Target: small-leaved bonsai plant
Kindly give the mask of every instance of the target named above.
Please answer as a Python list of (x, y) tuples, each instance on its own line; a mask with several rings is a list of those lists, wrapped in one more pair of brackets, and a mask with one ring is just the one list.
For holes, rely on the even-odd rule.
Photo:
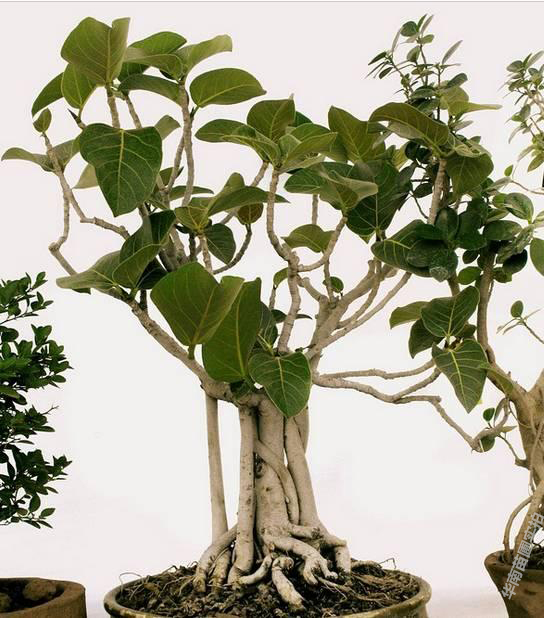
[[(16, 280), (0, 281), (0, 526), (25, 523), (37, 528), (51, 527), (48, 520), (56, 509), (43, 504), (44, 497), (56, 492), (53, 484), (65, 477), (65, 469), (70, 463), (64, 455), (54, 456), (49, 461), (33, 443), (35, 437), (41, 433), (54, 431), (49, 422), (48, 416), (52, 409), (40, 411), (27, 399), (32, 392), (50, 386), (56, 386), (65, 381), (63, 374), (70, 366), (64, 355), (63, 347), (50, 338), (52, 327), (48, 325), (32, 325), (27, 337), (17, 329), (28, 319), (38, 316), (53, 302), (44, 298), (38, 289), (45, 283), (45, 273), (39, 273), (33, 281), (28, 275)], [(55, 583), (45, 580), (8, 580), (0, 580), (0, 612), (13, 611), (38, 606), (60, 592)]]
[[(36, 163), (61, 185), (63, 231), (49, 248), (67, 275), (57, 280), (62, 289), (105, 294), (125, 306), (148, 334), (196, 376), (206, 399), (213, 540), (193, 569), (179, 569), (115, 591), (107, 597), (106, 608), (114, 615), (132, 616), (141, 611), (194, 616), (234, 611), (241, 616), (279, 617), (302, 613), (309, 618), (374, 610), (373, 616), (412, 616), (424, 616), (430, 589), (424, 582), (368, 562), (352, 562), (347, 542), (329, 531), (319, 516), (305, 453), (309, 437), (309, 397), (313, 387), (352, 389), (390, 403), (427, 402), (466, 437), (445, 411), (438, 396), (419, 392), (444, 373), (453, 383), (467, 410), (476, 404), (487, 376), (505, 390), (512, 382), (491, 357), (485, 331), (466, 324), (474, 310), (485, 311), (489, 248), (509, 247), (515, 223), (502, 221), (510, 206), (489, 206), (499, 189), (487, 179), (494, 166), (478, 139), (465, 137), (466, 113), (486, 107), (469, 102), (461, 86), (465, 74), (449, 75), (451, 48), (439, 63), (427, 63), (425, 47), (433, 38), (426, 31), (430, 17), (404, 25), (391, 49), (373, 60), (380, 76), (400, 72), (406, 101), (386, 104), (375, 111), (367, 122), (336, 106), (329, 109), (327, 126), (314, 122), (296, 109), (293, 98), (262, 99), (252, 106), (244, 122), (219, 118), (201, 125), (199, 110), (238, 103), (266, 94), (258, 80), (240, 68), (223, 68), (200, 72), (199, 65), (209, 57), (232, 48), (226, 34), (192, 45), (176, 32), (161, 32), (127, 45), (128, 19), (115, 20), (111, 26), (87, 17), (69, 35), (60, 52), (67, 65), (42, 90), (32, 106), (34, 126), (46, 145), (43, 154), (12, 147), (2, 157)], [(320, 373), (320, 361), (328, 347), (362, 327), (388, 307), (414, 274), (449, 283), (452, 298), (419, 301), (394, 313), (393, 324), (415, 320), (409, 347), (413, 355), (433, 347), (433, 357), (419, 367), (392, 372), (375, 369)], [(211, 190), (196, 183), (200, 169), (193, 153), (194, 138), (218, 145), (229, 142), (251, 149), (256, 155), (256, 177), (248, 183), (234, 168), (225, 169), (223, 186)], [(237, 521), (229, 526), (225, 511), (218, 418), (218, 401), (237, 407), (240, 421), (240, 492)], [(75, 269), (65, 252), (72, 217), (119, 237), (119, 250), (97, 258), (86, 270)], [(272, 281), (246, 281), (230, 274), (251, 251), (256, 224), (265, 227), (270, 258), (279, 264)], [(357, 284), (346, 287), (335, 251), (348, 235), (360, 237), (360, 255), (351, 259), (348, 276), (356, 269)], [(159, 96), (179, 114), (180, 122), (170, 116), (141, 121), (138, 97)], [(77, 194), (98, 186), (113, 217), (98, 218), (82, 210)], [(54, 146), (55, 111), (67, 104), (74, 120), (74, 139)], [(457, 273), (459, 247), (480, 264), (484, 284), (472, 285)], [(388, 395), (355, 379), (367, 376), (388, 379), (418, 377), (398, 392)], [(417, 219), (390, 236), (389, 228), (407, 201), (421, 209)], [(480, 452), (505, 429), (501, 421), (468, 442)], [(104, 97), (109, 119), (82, 116), (89, 97)], [(172, 163), (163, 162), (163, 140), (176, 131), (180, 134)], [(307, 205), (307, 224), (293, 227), (287, 195), (299, 211)], [(503, 249), (501, 272), (514, 272), (519, 257)], [(412, 44), (407, 59), (398, 65), (393, 56), (401, 40)], [(472, 385), (467, 389), (451, 367), (460, 360)], [(70, 183), (68, 173), (80, 156), (85, 163), (76, 182)], [(325, 208), (337, 219), (332, 230), (320, 226)], [(310, 337), (297, 320), (313, 315)], [(499, 414), (507, 415), (513, 398), (505, 395)], [(135, 128), (124, 127), (126, 114)]]
[[(445, 375), (467, 413), (481, 404), (485, 427), (473, 438), (443, 409), (438, 396), (430, 396), (444, 420), (476, 451), (488, 451), (499, 440), (511, 450), (515, 464), (529, 471), (529, 494), (509, 516), (504, 535), (504, 550), (488, 556), (485, 565), (502, 594), (511, 618), (541, 616), (544, 608), (544, 549), (541, 544), (544, 517), (544, 370), (532, 385), (526, 387), (515, 381), (516, 361), (499, 357), (495, 352), (488, 317), (495, 287), (510, 284), (528, 264), (544, 276), (544, 212), (537, 212), (530, 196), (544, 196), (544, 189), (530, 189), (516, 179), (513, 164), (495, 182), (490, 178), (494, 165), (478, 136), (464, 137), (465, 130), (471, 123), (469, 114), (497, 106), (472, 103), (463, 87), (468, 77), (462, 72), (451, 76), (450, 57), (459, 44), (454, 45), (439, 62), (429, 55), (428, 45), (434, 38), (426, 32), (428, 19), (405, 23), (391, 48), (372, 59), (372, 73), (382, 78), (390, 74), (399, 77), (405, 104), (387, 105), (373, 114), (372, 119), (389, 121), (389, 129), (405, 140), (403, 151), (419, 177), (411, 194), (417, 204), (427, 194), (433, 195), (430, 215), (418, 216), (397, 232), (373, 245), (373, 251), (385, 264), (406, 271), (408, 276), (424, 276), (448, 283), (450, 293), (433, 298), (420, 298), (391, 312), (390, 326), (411, 323), (408, 347), (412, 357), (428, 351), (432, 356), (425, 367), (433, 368), (433, 380)], [(512, 119), (517, 125), (511, 137), (520, 132), (531, 139), (519, 158), (529, 157), (528, 172), (541, 171), (544, 163), (544, 80), (543, 51), (508, 65), (507, 91), (516, 96), (517, 110)], [(505, 334), (517, 327), (526, 329), (541, 345), (544, 340), (531, 326), (522, 301), (516, 300), (511, 307), (511, 320), (497, 329)], [(491, 407), (484, 392), (485, 382), (490, 382), (499, 394)], [(510, 438), (517, 431), (523, 454), (518, 454)], [(524, 512), (513, 543), (511, 539), (514, 520)], [(364, 385), (343, 381), (342, 386), (364, 389)], [(534, 351), (537, 368), (542, 365)]]

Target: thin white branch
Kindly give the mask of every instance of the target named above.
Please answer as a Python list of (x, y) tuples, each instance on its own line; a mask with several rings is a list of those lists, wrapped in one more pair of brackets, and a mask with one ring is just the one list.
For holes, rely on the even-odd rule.
[(388, 380), (408, 377), (420, 374), (430, 369), (434, 366), (434, 361), (432, 360), (414, 369), (394, 372), (389, 372), (379, 369), (357, 370), (325, 374), (329, 377), (334, 378), (365, 377), (377, 377)]

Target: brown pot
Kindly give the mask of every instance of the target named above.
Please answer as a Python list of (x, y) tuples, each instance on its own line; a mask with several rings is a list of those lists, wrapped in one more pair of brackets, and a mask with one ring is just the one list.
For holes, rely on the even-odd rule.
[[(77, 583), (67, 581), (47, 580), (52, 582), (57, 585), (57, 589), (60, 593), (51, 600), (31, 608), (9, 612), (0, 612), (0, 618), (86, 618), (85, 590), (83, 586)], [(31, 581), (44, 581), (39, 578), (8, 578), (6, 579), (0, 579), (1, 583), (27, 583)]]
[[(429, 618), (425, 607), (431, 597), (431, 586), (421, 578), (413, 577), (419, 584), (420, 588), (419, 592), (414, 597), (396, 605), (381, 609), (367, 612), (340, 616), (336, 618)], [(141, 612), (124, 607), (119, 604), (116, 599), (123, 586), (119, 586), (108, 593), (104, 600), (104, 606), (109, 615), (115, 618), (160, 618), (158, 615), (146, 612)], [(204, 616), (201, 618), (239, 618), (234, 614), (217, 614), (214, 616)]]
[[(524, 571), (523, 576), (516, 588), (516, 593), (509, 599), (501, 594), (507, 609), (509, 618), (542, 618), (544, 615), (544, 570), (536, 569), (528, 569)], [(501, 592), (508, 576), (511, 566), (501, 560), (502, 552), (498, 551), (491, 554), (486, 558), (484, 563), (487, 570), (497, 589)]]

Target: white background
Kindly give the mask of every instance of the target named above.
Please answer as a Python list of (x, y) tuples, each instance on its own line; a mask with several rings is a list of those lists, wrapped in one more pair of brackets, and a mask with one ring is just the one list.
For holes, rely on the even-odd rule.
[[(8, 162), (1, 164), (0, 275), (5, 278), (46, 270), (50, 279), (46, 293), (56, 301), (47, 315), (74, 368), (65, 387), (39, 395), (40, 405), (58, 404), (53, 420), (57, 433), (40, 441), (47, 452), (66, 452), (74, 461), (58, 495), (49, 502), (57, 507), (52, 530), (38, 531), (22, 525), (0, 528), (0, 576), (33, 575), (76, 580), (86, 585), (91, 618), (102, 616), (101, 597), (128, 571), (143, 575), (197, 559), (209, 540), (208, 488), (202, 396), (196, 380), (146, 335), (123, 305), (97, 293), (90, 297), (58, 289), (53, 282), (62, 273), (46, 248), (61, 231), (61, 201), (55, 177), (28, 163)], [(537, 3), (140, 3), (3, 3), (0, 7), (0, 49), (2, 76), (0, 150), (19, 145), (39, 153), (43, 147), (31, 124), (30, 107), (40, 88), (64, 67), (59, 52), (63, 40), (80, 19), (89, 15), (105, 21), (128, 15), (132, 17), (130, 41), (167, 28), (182, 33), (192, 43), (224, 32), (233, 36), (235, 51), (207, 61), (199, 72), (223, 65), (244, 68), (259, 78), (271, 99), (294, 95), (297, 107), (315, 121), (325, 124), (329, 105), (343, 107), (362, 119), (394, 96), (397, 82), (365, 79), (368, 59), (389, 45), (399, 24), (428, 12), (436, 15), (430, 31), (436, 34), (435, 59), (459, 38), (465, 41), (455, 57), (469, 75), (468, 89), (474, 102), (502, 102), (506, 64), (542, 46), (543, 6)], [(334, 533), (348, 538), (355, 557), (380, 561), (394, 556), (397, 567), (425, 577), (435, 590), (429, 613), (434, 618), (500, 618), (507, 614), (483, 567), (484, 555), (499, 548), (507, 515), (527, 494), (527, 477), (501, 444), (485, 455), (470, 453), (466, 444), (425, 405), (393, 407), (356, 393), (316, 390), (311, 399), (312, 432), (309, 456), (322, 518)], [(396, 370), (414, 365), (407, 352), (407, 328), (388, 329), (388, 311), (354, 336), (332, 347), (323, 361), (323, 370), (377, 367)], [(259, 164), (252, 153), (234, 145), (213, 145), (196, 143), (197, 183), (218, 189), (231, 171), (243, 172), (248, 183)], [(513, 101), (508, 97), (502, 110), (474, 116), (485, 146), (494, 153), (498, 177), (526, 144), (520, 139), (508, 145)], [(508, 336), (495, 338), (498, 358), (527, 386), (541, 370), (541, 348), (518, 329)], [(491, 332), (507, 319), (510, 303), (521, 297), (531, 309), (542, 305), (542, 280), (529, 268), (511, 286), (498, 288), (491, 316)], [(79, 270), (118, 246), (116, 237), (100, 229), (84, 229), (76, 223), (65, 252)], [(234, 409), (224, 405), (221, 416), (224, 438), (224, 465), (230, 517), (234, 518), (237, 489), (238, 432)], [(351, 284), (361, 276), (369, 251), (354, 235), (347, 234), (332, 270)], [(468, 416), (452, 396), (443, 377), (430, 391), (442, 393), (449, 412), (473, 434), (482, 428), (481, 410), (497, 400), (489, 389), (482, 404)], [(269, 277), (281, 266), (258, 232), (251, 256), (236, 274)], [(135, 93), (134, 100), (145, 123), (154, 123), (163, 113), (178, 114), (174, 105), (158, 97)], [(439, 294), (442, 286), (413, 279), (393, 306)], [(307, 221), (309, 206), (304, 198), (292, 197), (279, 233)], [(75, 128), (62, 104), (56, 104), (51, 134), (57, 143), (71, 137)], [(198, 115), (197, 126), (215, 117), (245, 118), (251, 102), (226, 108), (210, 107)], [(98, 190), (78, 193), (84, 210), (100, 216), (109, 216)], [(84, 115), (86, 123), (105, 119), (102, 93), (95, 94)], [(69, 181), (75, 183), (83, 163), (79, 158), (68, 170)], [(333, 227), (335, 213), (325, 207), (322, 225)], [(300, 323), (297, 333), (303, 344), (306, 325)], [(177, 138), (169, 138), (166, 152), (171, 154)], [(534, 327), (544, 327), (544, 320), (537, 315)], [(539, 172), (527, 181), (538, 185)]]

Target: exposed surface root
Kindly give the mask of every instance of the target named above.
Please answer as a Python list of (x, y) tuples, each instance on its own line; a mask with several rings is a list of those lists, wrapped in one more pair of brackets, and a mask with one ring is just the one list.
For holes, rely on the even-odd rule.
[[(319, 574), (314, 575), (318, 585), (310, 585), (299, 572), (297, 563), (303, 564), (296, 558), (267, 555), (255, 573), (239, 580), (236, 586), (225, 585), (217, 592), (208, 591), (204, 595), (196, 592), (191, 585), (194, 579), (195, 567), (174, 569), (126, 585), (118, 598), (120, 603), (135, 610), (151, 612), (159, 616), (175, 618), (208, 618), (223, 614), (239, 618), (291, 618), (300, 610), (305, 618), (326, 618), (330, 616), (368, 611), (394, 605), (412, 597), (418, 592), (418, 584), (410, 575), (395, 571), (385, 570), (375, 563), (355, 564), (351, 575), (340, 574), (336, 580), (332, 581)], [(255, 581), (243, 586), (238, 585), (243, 581), (251, 578)]]

